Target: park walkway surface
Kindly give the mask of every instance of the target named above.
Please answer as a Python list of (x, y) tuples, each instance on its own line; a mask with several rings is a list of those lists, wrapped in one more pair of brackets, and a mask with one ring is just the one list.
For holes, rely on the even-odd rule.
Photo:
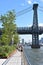
[(11, 57), (6, 65), (21, 65), (21, 52), (17, 50), (17, 52), (12, 56)]
[(24, 64), (22, 57), (23, 59), (22, 52), (17, 50), (16, 53), (15, 53), (2, 64), (3, 65), (24, 65), (23, 62)]
[(22, 55), (23, 52), (17, 50), (10, 58), (6, 59), (0, 59), (0, 65), (24, 65), (23, 54)]
[(3, 63), (4, 61), (5, 63), (6, 59), (0, 59), (0, 65), (4, 64)]

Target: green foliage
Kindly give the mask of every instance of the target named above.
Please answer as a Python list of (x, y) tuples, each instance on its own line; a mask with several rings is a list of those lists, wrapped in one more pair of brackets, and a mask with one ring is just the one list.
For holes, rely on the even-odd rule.
[(14, 45), (10, 46), (6, 45), (7, 46), (1, 46), (0, 49), (0, 58), (5, 58), (9, 56), (9, 54), (13, 52), (16, 48), (16, 46)]
[(10, 43), (10, 39), (9, 39), (8, 35), (4, 34), (2, 36), (2, 45), (8, 45)]
[[(15, 12), (13, 11), (9, 11), (7, 14), (3, 15), (1, 15), (0, 19), (2, 23), (3, 29), (3, 33), (1, 38), (2, 38), (2, 44), (7, 45), (11, 42), (12, 38), (13, 38), (14, 38), (14, 42), (17, 43), (19, 39), (18, 35), (16, 31), (17, 25), (16, 27), (15, 20), (16, 20), (15, 16)], [(14, 36), (15, 37), (13, 37), (13, 36)], [(1, 40), (0, 41), (1, 43)]]
[(16, 45), (19, 41), (19, 37), (17, 33), (14, 35), (14, 42)]
[(0, 46), (1, 44), (1, 38), (0, 40)]
[[(8, 56), (12, 51), (16, 49), (16, 45), (19, 42), (19, 37), (16, 31), (17, 28), (17, 26), (16, 27), (15, 20), (17, 20), (15, 19), (15, 12), (14, 11), (9, 11), (7, 14), (4, 15), (1, 15), (0, 20), (2, 22), (2, 27), (3, 27), (2, 33), (3, 32), (3, 34), (1, 35), (1, 37), (0, 37), (0, 59), (1, 57), (8, 57)], [(10, 42), (13, 40), (14, 44), (13, 45), (10, 45)], [(9, 45), (10, 45), (10, 46)]]

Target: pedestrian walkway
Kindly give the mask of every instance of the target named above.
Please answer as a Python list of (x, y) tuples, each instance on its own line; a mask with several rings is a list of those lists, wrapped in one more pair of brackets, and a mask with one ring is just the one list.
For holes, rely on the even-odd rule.
[(10, 59), (6, 65), (21, 65), (21, 51), (20, 53), (17, 49), (17, 51)]
[(17, 50), (16, 53), (14, 53), (11, 57), (6, 60), (5, 61), (5, 62), (0, 65), (24, 65), (24, 61), (23, 52)]
[(4, 64), (3, 63), (4, 61), (5, 63), (6, 59), (0, 59), (0, 65)]

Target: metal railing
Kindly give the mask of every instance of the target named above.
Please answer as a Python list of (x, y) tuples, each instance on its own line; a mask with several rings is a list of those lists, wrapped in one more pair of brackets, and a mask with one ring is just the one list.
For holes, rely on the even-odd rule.
[(30, 63), (28, 58), (26, 54), (24, 49), (23, 48), (22, 57), (23, 55), (24, 64), (22, 65), (31, 65), (31, 63)]

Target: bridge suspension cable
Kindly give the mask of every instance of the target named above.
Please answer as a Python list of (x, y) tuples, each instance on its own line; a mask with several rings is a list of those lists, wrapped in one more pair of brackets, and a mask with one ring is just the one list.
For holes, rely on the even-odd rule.
[(32, 7), (29, 7), (16, 13), (16, 17), (17, 17), (26, 13), (31, 11), (32, 9)]
[[(29, 7), (16, 13), (16, 17), (23, 15), (26, 13), (30, 12), (31, 10), (32, 12), (32, 6)], [(41, 6), (39, 6), (39, 11), (43, 12), (43, 7)]]
[(43, 7), (41, 6), (39, 6), (39, 11), (43, 12)]

